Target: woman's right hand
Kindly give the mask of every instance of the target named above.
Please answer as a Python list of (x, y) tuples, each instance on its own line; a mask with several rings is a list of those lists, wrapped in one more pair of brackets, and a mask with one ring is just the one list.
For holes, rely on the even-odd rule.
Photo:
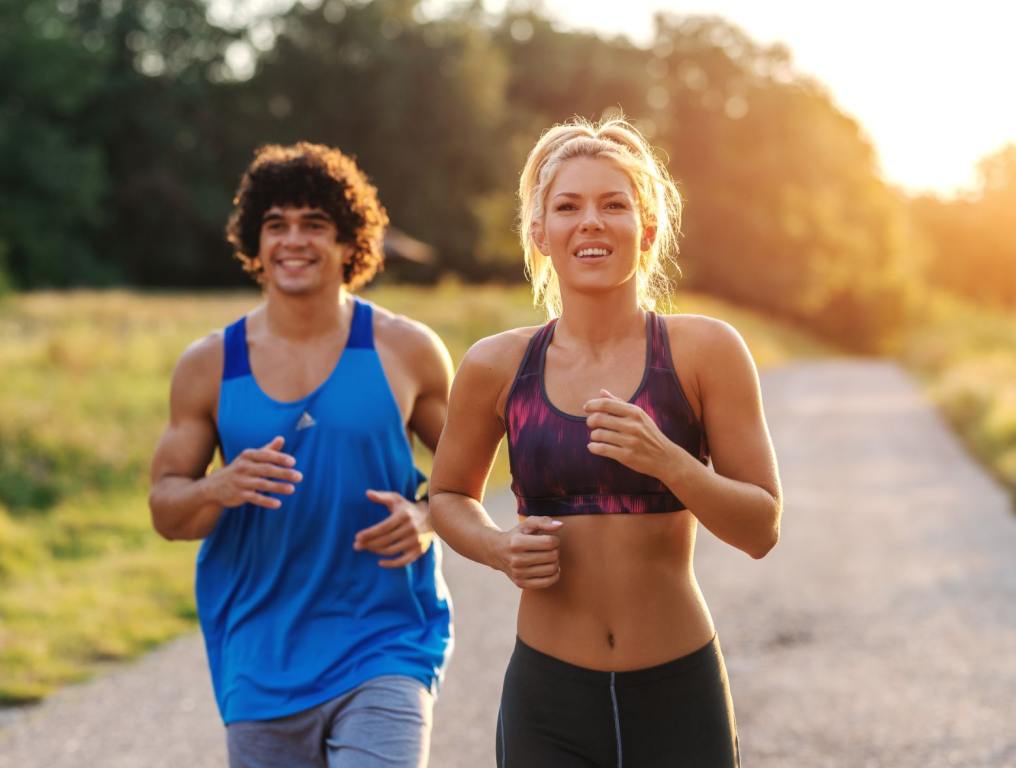
[(563, 522), (544, 516), (528, 517), (516, 527), (502, 534), (498, 549), (499, 568), (508, 576), (515, 585), (523, 589), (539, 589), (548, 587), (557, 582), (560, 577), (559, 550), (560, 540), (556, 534)]

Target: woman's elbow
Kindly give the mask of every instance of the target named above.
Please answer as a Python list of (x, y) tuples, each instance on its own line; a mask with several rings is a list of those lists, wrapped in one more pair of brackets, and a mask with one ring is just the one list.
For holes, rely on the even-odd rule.
[(752, 547), (746, 552), (754, 559), (759, 560), (766, 556), (779, 543), (780, 535), (781, 505), (779, 500), (774, 499), (774, 504), (773, 509), (769, 517), (769, 523)]

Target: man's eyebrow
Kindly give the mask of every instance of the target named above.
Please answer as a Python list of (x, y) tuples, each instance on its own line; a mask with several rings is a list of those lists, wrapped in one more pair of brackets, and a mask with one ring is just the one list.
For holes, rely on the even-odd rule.
[(329, 215), (320, 211), (313, 211), (301, 215), (301, 219), (307, 221), (311, 220), (318, 221), (324, 221), (329, 223), (333, 223), (333, 218)]
[[(312, 211), (300, 215), (301, 221), (323, 221), (333, 223), (332, 217), (323, 211)], [(271, 210), (262, 215), (262, 222), (277, 220), (282, 220), (286, 217), (280, 211)]]

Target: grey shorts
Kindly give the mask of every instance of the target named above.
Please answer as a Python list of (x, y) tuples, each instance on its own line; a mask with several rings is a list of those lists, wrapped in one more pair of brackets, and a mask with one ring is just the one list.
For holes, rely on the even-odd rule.
[(297, 714), (272, 720), (234, 722), (227, 726), (229, 768), (426, 768), (429, 754), (433, 701), (432, 693), (419, 681), (405, 676), (383, 676), (371, 680), (340, 696)]

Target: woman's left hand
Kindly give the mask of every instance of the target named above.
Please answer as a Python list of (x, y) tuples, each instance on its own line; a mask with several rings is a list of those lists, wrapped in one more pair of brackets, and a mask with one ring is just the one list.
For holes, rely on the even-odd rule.
[(586, 422), (591, 431), (588, 448), (591, 453), (613, 459), (635, 471), (654, 477), (660, 477), (685, 451), (667, 438), (648, 414), (638, 406), (617, 397), (601, 388), (601, 397), (592, 399), (585, 403), (584, 409), (587, 414)]

